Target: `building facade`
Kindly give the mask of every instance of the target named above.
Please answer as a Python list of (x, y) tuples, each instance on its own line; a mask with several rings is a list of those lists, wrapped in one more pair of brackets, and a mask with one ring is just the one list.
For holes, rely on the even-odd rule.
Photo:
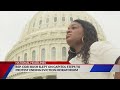
[[(104, 40), (106, 39), (104, 33), (99, 25), (94, 18), (87, 13), (83, 11), (41, 11), (34, 15), (30, 22), (27, 23), (19, 40), (8, 53), (6, 56), (5, 60), (8, 61), (63, 61), (67, 60), (69, 47), (66, 42), (65, 36), (66, 38), (66, 32), (68, 27), (71, 22), (72, 21), (79, 18), (79, 19), (86, 20), (90, 22), (94, 25), (97, 30), (99, 40)], [(10, 73), (8, 77), (9, 78), (18, 78), (22, 79), (27, 78), (33, 79), (31, 78), (40, 78), (38, 79), (45, 78), (43, 79), (51, 78), (55, 78), (55, 73), (27, 73), (23, 72), (25, 73)]]

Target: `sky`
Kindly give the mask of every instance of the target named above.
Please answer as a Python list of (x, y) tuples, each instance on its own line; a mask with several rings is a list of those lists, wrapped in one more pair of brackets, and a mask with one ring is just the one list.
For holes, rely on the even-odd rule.
[[(6, 55), (11, 48), (12, 50), (13, 45), (19, 40), (20, 36), (24, 29), (24, 28), (28, 21), (32, 20), (30, 19), (39, 11), (0, 11), (0, 61), (4, 61)], [(87, 11), (87, 13), (91, 15), (94, 19), (95, 18), (98, 23), (99, 23), (103, 30), (105, 34), (108, 41), (109, 41), (115, 46), (119, 48), (120, 48), (120, 11)]]

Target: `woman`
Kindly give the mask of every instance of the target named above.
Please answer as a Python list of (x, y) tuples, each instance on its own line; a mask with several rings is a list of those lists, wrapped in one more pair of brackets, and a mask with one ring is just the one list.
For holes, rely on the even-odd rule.
[[(77, 19), (72, 22), (68, 28), (67, 34), (66, 36), (66, 40), (68, 44), (70, 47), (68, 59), (71, 64), (115, 64), (115, 62), (120, 65), (120, 57), (119, 59), (118, 57), (120, 56), (120, 50), (117, 50), (119, 49), (113, 47), (109, 42), (105, 41), (99, 41), (98, 38), (96, 30), (94, 26), (89, 22), (83, 20)], [(120, 74), (119, 73), (107, 72), (74, 72), (67, 73), (69, 72), (63, 73), (59, 72), (57, 75), (57, 78), (60, 79), (105, 79), (120, 78)], [(117, 59), (118, 58), (118, 61)]]

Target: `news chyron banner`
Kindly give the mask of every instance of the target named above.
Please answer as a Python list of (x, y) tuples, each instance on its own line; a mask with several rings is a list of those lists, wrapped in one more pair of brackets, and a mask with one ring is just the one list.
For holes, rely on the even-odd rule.
[(92, 72), (90, 73), (95, 72), (120, 72), (120, 65), (112, 64), (70, 64), (70, 62), (60, 61), (55, 62), (54, 60), (54, 62), (48, 61), (17, 61), (15, 62), (0, 62), (0, 79), (6, 79), (10, 72), (67, 72), (65, 73), (70, 72)]
[(15, 65), (15, 62), (0, 62), (0, 79), (6, 79), (6, 78)]

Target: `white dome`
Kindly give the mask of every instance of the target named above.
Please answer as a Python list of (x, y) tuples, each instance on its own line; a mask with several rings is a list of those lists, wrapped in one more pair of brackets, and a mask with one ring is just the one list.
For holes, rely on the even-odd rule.
[[(100, 40), (104, 40), (105, 38), (104, 34), (101, 28), (97, 22), (96, 22), (94, 18), (87, 13), (83, 11), (42, 11), (38, 12), (26, 26), (24, 32), (22, 34), (21, 39), (22, 39), (28, 36), (29, 35), (40, 32), (50, 29), (57, 30), (52, 28), (59, 28), (58, 30), (62, 28), (66, 28), (66, 31), (68, 26), (71, 22), (71, 18), (72, 19), (74, 20), (80, 18), (78, 19), (86, 20), (90, 22), (96, 27), (98, 34), (98, 36)], [(57, 19), (56, 20), (56, 21), (53, 20)]]
[[(104, 40), (106, 39), (102, 30), (100, 26), (90, 15), (83, 11), (40, 11), (32, 18), (30, 22), (27, 23), (19, 40), (8, 53), (6, 56), (5, 60), (8, 61), (8, 60), (15, 61), (32, 61), (30, 60), (41, 61), (42, 59), (47, 60), (67, 60), (68, 52), (67, 54), (69, 46), (67, 45), (66, 40), (65, 38), (67, 29), (72, 20), (78, 19), (86, 20), (90, 22), (94, 25), (96, 29), (98, 34), (99, 40)], [(32, 74), (26, 73), (12, 73), (11, 75), (10, 73), (8, 78), (30, 78), (42, 76), (52, 75), (56, 75), (55, 74), (47, 73), (48, 74), (40, 73), (42, 74), (36, 73), (30, 73)]]
[[(95, 19), (85, 12), (83, 11), (41, 11), (34, 15), (30, 22), (27, 23), (19, 41), (17, 42), (7, 55), (6, 58), (6, 60), (12, 60), (14, 57), (15, 61), (16, 59), (14, 55), (16, 55), (21, 52), (22, 52), (27, 49), (27, 47), (31, 48), (32, 46), (30, 45), (36, 44), (36, 46), (42, 45), (46, 44), (46, 43), (50, 45), (50, 44), (54, 42), (50, 40), (57, 40), (53, 43), (63, 43), (67, 45), (66, 42), (65, 38), (66, 32), (67, 29), (72, 20), (78, 19), (86, 20), (90, 22), (94, 25), (96, 29), (98, 34), (99, 40), (104, 40), (106, 39), (102, 30), (100, 26), (95, 20)], [(62, 40), (64, 41), (61, 41)]]

